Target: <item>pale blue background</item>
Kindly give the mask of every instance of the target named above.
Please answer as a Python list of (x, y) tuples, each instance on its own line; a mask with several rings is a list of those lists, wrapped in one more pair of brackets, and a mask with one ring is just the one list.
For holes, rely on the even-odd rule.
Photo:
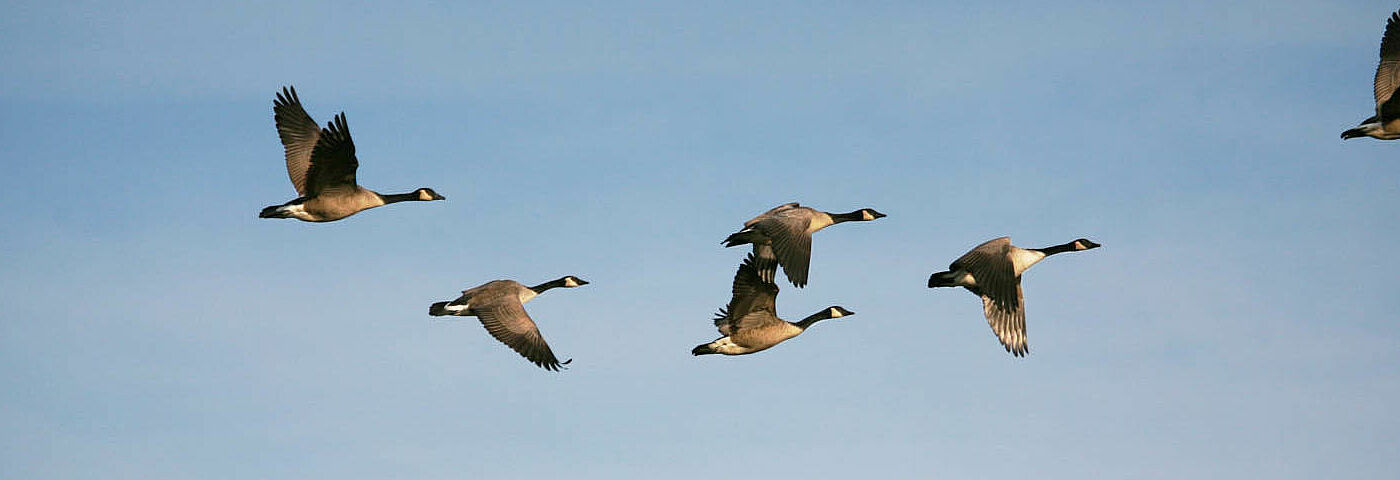
[[(1400, 469), (1400, 338), (1395, 247), (1400, 229), (1400, 143), (1336, 138), (1371, 112), (1371, 75), (1390, 2), (710, 2), (289, 3), (89, 2), (10, 1), (0, 24), (0, 474), (4, 478), (1095, 478), (1388, 478)], [(691, 357), (689, 348), (717, 337), (708, 316), (728, 300), (729, 282), (743, 251), (718, 244), (745, 219), (787, 200), (838, 212), (874, 206), (889, 218), (827, 229), (815, 241), (811, 285), (800, 292), (785, 284), (777, 308), (791, 320), (836, 303), (858, 313), (749, 358)], [(258, 209), (292, 199), (270, 113), (274, 91), (291, 83), (320, 123), (343, 109), (357, 142), (362, 184), (388, 193), (432, 185), (449, 201), (391, 206), (325, 225), (255, 219)], [(1005, 234), (1031, 248), (1088, 236), (1105, 247), (1044, 261), (1025, 278), (1031, 356), (1015, 360), (997, 345), (972, 294), (924, 288), (927, 276), (982, 240)], [(476, 322), (429, 318), (426, 305), (496, 277), (538, 283), (568, 273), (594, 282), (583, 289), (553, 291), (528, 306), (557, 353), (576, 359), (567, 373), (542, 372), (490, 338)]]

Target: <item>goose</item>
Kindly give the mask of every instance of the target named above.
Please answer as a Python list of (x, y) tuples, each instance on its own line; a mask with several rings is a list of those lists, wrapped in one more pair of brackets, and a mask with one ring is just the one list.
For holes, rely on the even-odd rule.
[(694, 347), (691, 352), (695, 356), (710, 354), (743, 355), (763, 351), (800, 334), (813, 324), (819, 321), (855, 314), (841, 306), (830, 306), (797, 322), (789, 322), (776, 317), (775, 298), (779, 290), (775, 283), (764, 281), (759, 275), (754, 254), (750, 253), (739, 267), (733, 280), (732, 297), (728, 304), (719, 311), (713, 322), (724, 336), (712, 342)]
[(572, 275), (568, 275), (539, 285), (528, 287), (513, 280), (495, 280), (463, 291), (460, 297), (451, 301), (433, 303), (429, 309), (429, 316), (475, 316), (493, 337), (506, 345), (537, 366), (555, 372), (573, 360), (559, 361), (543, 338), (537, 326), (522, 306), (541, 293), (553, 288), (574, 288), (590, 283)]
[(834, 224), (851, 221), (870, 221), (887, 216), (870, 208), (864, 208), (847, 213), (829, 213), (802, 206), (797, 202), (780, 205), (744, 223), (743, 229), (730, 235), (723, 243), (726, 248), (751, 243), (756, 257), (755, 266), (763, 281), (774, 282), (777, 265), (781, 266), (788, 279), (795, 287), (802, 288), (808, 283), (808, 274), (811, 252), (812, 234)]
[(1400, 99), (1395, 94), (1400, 85), (1400, 10), (1389, 16), (1383, 36), (1379, 53), (1380, 59), (1373, 82), (1376, 114), (1362, 121), (1357, 127), (1349, 129), (1341, 133), (1341, 139), (1347, 139), (1365, 136), (1383, 140), (1391, 140), (1400, 138)]
[(1024, 302), (1020, 281), (1023, 273), (1030, 267), (1050, 255), (1073, 251), (1081, 251), (1096, 248), (1101, 245), (1082, 238), (1064, 244), (1038, 249), (1024, 249), (1011, 244), (1009, 237), (1000, 237), (980, 244), (953, 262), (947, 271), (932, 274), (928, 281), (928, 287), (963, 287), (982, 298), (985, 318), (1006, 350), (1019, 358), (1028, 354), (1025, 325)]
[(265, 207), (259, 214), (259, 218), (292, 218), (309, 222), (328, 222), (342, 219), (364, 210), (395, 202), (446, 200), (430, 188), (419, 188), (411, 192), (398, 194), (381, 194), (357, 185), (355, 176), (358, 165), (353, 144), (343, 111), (323, 128), (319, 128), (303, 107), (293, 87), (284, 87), (274, 101), (274, 120), (285, 151), (285, 162), (289, 177), (299, 197), (283, 204)]

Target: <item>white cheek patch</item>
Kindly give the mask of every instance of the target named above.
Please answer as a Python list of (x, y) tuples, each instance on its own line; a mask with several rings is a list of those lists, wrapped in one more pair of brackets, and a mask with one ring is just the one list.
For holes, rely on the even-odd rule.
[(867, 221), (871, 221), (875, 219), (875, 218), (870, 212), (866, 211), (862, 211), (862, 216), (863, 220)]
[(830, 308), (829, 310), (831, 318), (838, 318), (843, 316), (845, 315), (838, 310), (839, 309), (834, 308)]
[(580, 285), (571, 277), (565, 279), (564, 286), (567, 287), (577, 287)]

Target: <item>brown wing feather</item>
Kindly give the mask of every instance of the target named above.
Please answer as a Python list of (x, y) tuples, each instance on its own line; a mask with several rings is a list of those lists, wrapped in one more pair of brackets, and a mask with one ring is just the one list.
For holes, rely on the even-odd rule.
[(1386, 118), (1381, 111), (1382, 107), (1391, 97), (1397, 88), (1400, 88), (1400, 11), (1392, 14), (1388, 19), (1382, 40), (1379, 54), (1380, 60), (1376, 71), (1373, 85), (1378, 114), (1382, 118)]
[(349, 132), (343, 111), (338, 115), (321, 130), (320, 137), (311, 154), (311, 162), (306, 175), (306, 196), (314, 196), (325, 190), (355, 190), (356, 184), (355, 176), (358, 165), (353, 142)]
[(812, 242), (811, 236), (806, 231), (811, 222), (809, 215), (784, 215), (766, 218), (754, 224), (753, 228), (758, 230), (771, 240), (773, 253), (788, 279), (795, 286), (801, 288), (807, 284)]
[(1010, 257), (1011, 244), (1009, 237), (1002, 237), (982, 243), (949, 265), (951, 270), (962, 270), (971, 273), (977, 285), (968, 289), (982, 298), (984, 306), (984, 314), (991, 328), (1006, 349), (1017, 356), (1023, 356), (1027, 351), (1024, 318), (1023, 298), (1019, 278), (1014, 271), (1014, 265)]
[(312, 152), (318, 142), (320, 135), (320, 129), (312, 118), (307, 114), (298, 97), (294, 87), (284, 87), (282, 92), (277, 93), (274, 103), (274, 120), (284, 150), (286, 167), (290, 180), (299, 195), (307, 196), (306, 181), (307, 171), (311, 164)]
[(526, 312), (517, 295), (509, 292), (493, 294), (488, 298), (473, 297), (472, 309), (482, 324), (491, 335), (536, 365), (551, 371), (557, 371), (571, 360), (560, 363), (542, 336), (537, 326)]
[(1028, 352), (1028, 348), (1025, 323), (1023, 295), (1018, 277), (1016, 281), (1016, 298), (1015, 303), (1008, 302), (1003, 299), (984, 294), (980, 295), (984, 306), (984, 314), (992, 330), (1006, 350), (1016, 356), (1025, 356)]
[(731, 301), (721, 310), (714, 321), (722, 335), (731, 335), (736, 328), (738, 320), (756, 311), (767, 311), (770, 315), (775, 314), (775, 298), (780, 290), (776, 285), (761, 278), (756, 268), (754, 255), (750, 254), (738, 268), (733, 281)]

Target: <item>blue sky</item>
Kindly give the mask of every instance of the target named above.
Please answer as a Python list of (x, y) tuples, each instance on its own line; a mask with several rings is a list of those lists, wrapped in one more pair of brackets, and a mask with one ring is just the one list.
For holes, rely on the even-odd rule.
[[(658, 478), (879, 476), (889, 478), (1384, 478), (1399, 469), (1400, 330), (1395, 321), (1400, 160), (1394, 143), (1336, 138), (1372, 111), (1370, 83), (1384, 21), (1397, 5), (1384, 2), (1064, 2), (707, 3), (354, 3), (24, 2), (9, 2), (0, 29), (0, 231), (0, 476), (7, 478)], [(689, 348), (717, 337), (709, 315), (728, 300), (729, 282), (744, 251), (718, 246), (745, 219), (788, 200), (835, 212), (873, 206), (890, 217), (823, 230), (815, 241), (810, 286), (799, 291), (784, 283), (777, 310), (791, 320), (832, 304), (856, 311), (769, 351), (745, 357), (691, 357)], [(273, 93), (291, 83), (320, 123), (343, 110), (356, 140), (361, 184), (388, 193), (431, 185), (449, 201), (389, 206), (325, 225), (255, 219), (258, 209), (292, 199), (271, 117)], [(997, 345), (972, 294), (923, 286), (927, 276), (979, 242), (1005, 234), (1028, 248), (1090, 237), (1104, 248), (1050, 258), (1025, 276), (1030, 357), (1014, 359)], [(531, 285), (567, 274), (593, 282), (584, 288), (549, 292), (528, 306), (555, 351), (575, 362), (559, 375), (541, 371), (491, 339), (476, 321), (428, 318), (426, 305), (488, 280), (510, 277)]]

